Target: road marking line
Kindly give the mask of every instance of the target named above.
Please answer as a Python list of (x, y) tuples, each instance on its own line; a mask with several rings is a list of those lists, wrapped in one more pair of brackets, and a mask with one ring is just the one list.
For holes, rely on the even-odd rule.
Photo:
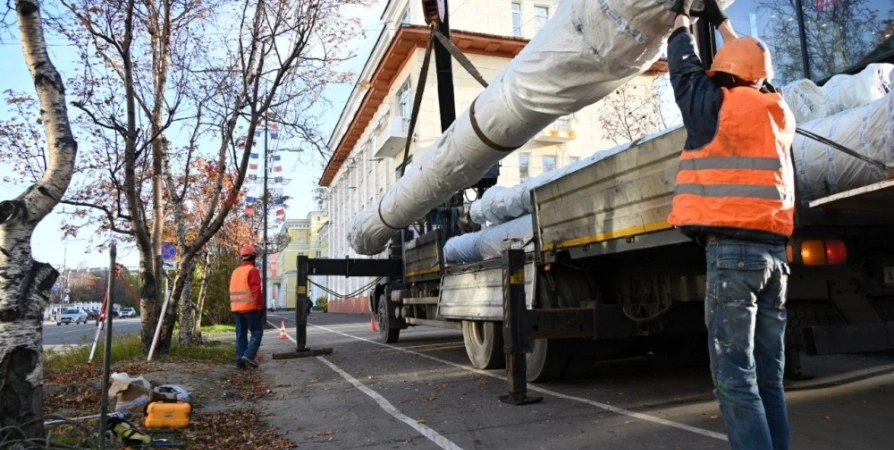
[[(424, 436), (438, 446), (446, 450), (461, 450), (463, 449), (433, 429), (420, 423), (404, 414), (391, 404), (388, 400), (347, 373), (322, 356), (315, 357), (322, 362), (359, 390), (374, 400), (385, 411), (398, 420), (408, 425)], [(297, 341), (290, 335), (286, 333), (287, 338), (297, 345)], [(276, 325), (268, 321), (272, 326)]]
[[(650, 415), (627, 410), (607, 404), (583, 398), (563, 394), (534, 385), (528, 384), (528, 389), (534, 391), (564, 399), (584, 403), (608, 411), (657, 424), (679, 429), (722, 441), (728, 441), (728, 437), (724, 434), (676, 422)], [(385, 347), (391, 348), (438, 362), (485, 376), (506, 381), (505, 377), (481, 370), (455, 363), (432, 356), (364, 338), (333, 330), (319, 325), (307, 324), (315, 327), (343, 336)]]

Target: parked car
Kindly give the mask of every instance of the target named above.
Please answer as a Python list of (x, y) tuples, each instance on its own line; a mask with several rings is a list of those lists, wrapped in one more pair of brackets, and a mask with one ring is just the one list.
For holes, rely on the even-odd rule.
[(89, 319), (87, 313), (81, 309), (75, 308), (68, 308), (64, 309), (57, 320), (57, 326), (61, 326), (64, 322), (67, 325), (73, 323), (77, 324), (80, 323), (87, 323)]
[(89, 320), (95, 320), (97, 319), (99, 315), (99, 311), (96, 309), (90, 309), (86, 311)]
[(131, 307), (126, 307), (128, 308), (123, 308), (120, 313), (120, 317), (125, 318), (132, 318), (137, 316), (135, 309)]

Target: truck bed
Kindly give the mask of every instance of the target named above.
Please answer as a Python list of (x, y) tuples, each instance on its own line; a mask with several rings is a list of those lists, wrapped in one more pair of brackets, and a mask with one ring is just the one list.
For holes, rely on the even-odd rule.
[(630, 243), (637, 236), (664, 231), (656, 243), (684, 242), (686, 238), (672, 228), (666, 221), (671, 209), (679, 156), (687, 133), (680, 127), (535, 189), (532, 194), (535, 213), (535, 226), (539, 249), (544, 255), (567, 249), (584, 247), (594, 249), (602, 243), (617, 240)]
[[(671, 210), (679, 158), (686, 136), (685, 129), (679, 128), (664, 133), (533, 190), (532, 199), (538, 250), (543, 261), (550, 261), (560, 251), (568, 251), (573, 256), (591, 256), (687, 242), (687, 238), (668, 224), (666, 220)], [(890, 229), (894, 224), (894, 181), (889, 180), (798, 205), (797, 229), (833, 227), (844, 230), (879, 228)]]

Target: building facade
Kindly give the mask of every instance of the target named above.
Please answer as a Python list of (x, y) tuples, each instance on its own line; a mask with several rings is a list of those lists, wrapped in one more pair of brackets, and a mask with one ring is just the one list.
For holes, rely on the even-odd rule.
[[(386, 5), (382, 18), (385, 25), (335, 128), (329, 142), (333, 155), (324, 171), (320, 184), (329, 188), (330, 254), (332, 258), (359, 257), (347, 244), (347, 225), (356, 213), (373, 206), (399, 177), (399, 171), (405, 162), (408, 167), (434, 144), (441, 134), (436, 75), (433, 62), (426, 80), (419, 80), (430, 29), (425, 25), (419, 1), (393, 0)], [(559, 1), (553, 0), (469, 0), (449, 4), (452, 40), (463, 51), (486, 80), (495, 79), (549, 19)], [(511, 186), (525, 179), (568, 164), (616, 144), (601, 132), (600, 121), (604, 118), (605, 107), (594, 105), (557, 121), (501, 162), (498, 185)], [(360, 278), (331, 278), (329, 288), (341, 294), (354, 294), (353, 298), (340, 302), (330, 299), (330, 310), (334, 312), (365, 312), (368, 303), (362, 288), (373, 280)], [(457, 117), (485, 89), (454, 61), (453, 76)], [(425, 89), (414, 133), (407, 136), (415, 91), (423, 82)], [(654, 71), (632, 82), (643, 85), (643, 90), (653, 89), (656, 76), (664, 66), (657, 63)], [(408, 138), (410, 142), (409, 159), (404, 161), (403, 154)]]
[[(279, 233), (289, 235), (289, 243), (287, 247), (275, 255), (275, 262), (269, 266), (277, 268), (277, 273), (268, 273), (268, 291), (275, 293), (273, 299), (276, 308), (294, 309), (296, 304), (297, 274), (297, 256), (304, 255), (315, 258), (323, 258), (328, 257), (328, 245), (324, 247), (320, 231), (328, 221), (328, 213), (324, 211), (311, 211), (305, 219), (289, 219), (284, 222)], [(312, 300), (324, 294), (315, 285), (308, 285), (308, 294)]]

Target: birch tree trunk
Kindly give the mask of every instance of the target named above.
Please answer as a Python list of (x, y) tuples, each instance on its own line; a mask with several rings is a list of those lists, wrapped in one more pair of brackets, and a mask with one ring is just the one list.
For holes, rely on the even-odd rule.
[(204, 308), (205, 299), (207, 294), (208, 279), (211, 269), (211, 252), (206, 250), (204, 257), (203, 269), (202, 274), (202, 279), (198, 296), (196, 308), (194, 312), (195, 317), (193, 330), (194, 338), (198, 340), (202, 339), (201, 328), (202, 316)]
[(185, 280), (183, 290), (181, 295), (180, 314), (180, 328), (179, 341), (182, 346), (188, 346), (192, 345), (196, 342), (194, 334), (195, 316), (196, 305), (193, 301), (193, 297), (192, 290), (195, 277), (195, 263), (193, 263), (190, 272), (185, 275)]
[(25, 438), (44, 439), (44, 428), (40, 418), (43, 398), (42, 347), (43, 310), (58, 274), (50, 265), (32, 260), (30, 245), (32, 234), (38, 223), (56, 206), (68, 187), (72, 177), (77, 150), (77, 144), (72, 134), (68, 119), (63, 80), (48, 56), (37, 0), (16, 0), (15, 5), (25, 62), (32, 77), (41, 108), (40, 114), (46, 135), (47, 149), (47, 168), (42, 178), (15, 199), (0, 202), (0, 399), (0, 428), (30, 424), (22, 430)]

